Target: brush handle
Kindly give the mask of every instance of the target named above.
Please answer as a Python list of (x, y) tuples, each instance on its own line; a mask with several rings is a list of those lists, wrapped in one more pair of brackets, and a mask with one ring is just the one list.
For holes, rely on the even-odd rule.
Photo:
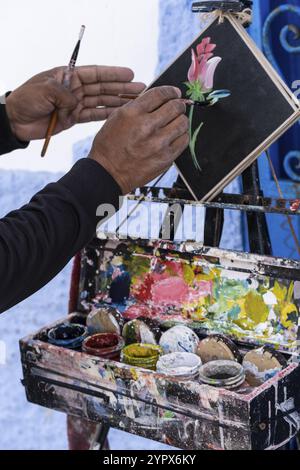
[(52, 114), (51, 117), (49, 125), (46, 133), (46, 137), (45, 140), (41, 154), (41, 157), (44, 157), (46, 153), (52, 136), (57, 124), (58, 120), (58, 113), (56, 109)]
[[(208, 105), (204, 102), (202, 102), (191, 100), (192, 99), (181, 98), (181, 99), (186, 105), (193, 106), (206, 106)], [(141, 96), (143, 95), (125, 94), (119, 94), (118, 97), (122, 99), (133, 100), (135, 100)]]

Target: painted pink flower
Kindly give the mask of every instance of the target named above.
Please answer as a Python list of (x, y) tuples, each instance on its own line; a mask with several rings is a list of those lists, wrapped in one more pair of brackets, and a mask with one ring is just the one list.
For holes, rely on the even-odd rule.
[(209, 37), (203, 39), (201, 43), (196, 47), (197, 53), (192, 48), (192, 63), (190, 68), (188, 72), (188, 79), (190, 83), (194, 83), (199, 81), (201, 88), (201, 92), (204, 93), (211, 91), (213, 88), (214, 76), (216, 69), (218, 65), (221, 61), (221, 57), (214, 57), (213, 52), (217, 45), (211, 43), (211, 38)]
[(199, 77), (200, 64), (199, 63), (198, 58), (193, 48), (192, 51), (192, 63), (190, 68), (188, 72), (188, 79), (190, 83), (197, 81)]

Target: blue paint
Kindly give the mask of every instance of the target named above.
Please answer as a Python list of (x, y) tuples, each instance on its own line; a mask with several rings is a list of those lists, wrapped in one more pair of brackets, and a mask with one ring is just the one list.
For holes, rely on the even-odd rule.
[(112, 281), (109, 292), (109, 296), (111, 299), (113, 304), (125, 304), (126, 300), (128, 300), (130, 293), (131, 278), (128, 272), (124, 272), (121, 274)]
[(69, 324), (65, 323), (67, 324), (62, 324), (52, 329), (48, 333), (48, 339), (49, 343), (59, 347), (67, 348), (72, 349), (79, 349), (81, 346), (84, 339), (88, 336), (88, 332), (86, 327), (82, 325), (74, 324)]

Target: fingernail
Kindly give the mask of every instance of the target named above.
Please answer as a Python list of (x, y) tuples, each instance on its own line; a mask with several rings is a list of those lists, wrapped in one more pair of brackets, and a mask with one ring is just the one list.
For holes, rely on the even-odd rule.
[(193, 105), (196, 103), (192, 100), (188, 99), (184, 99), (183, 102), (187, 105)]
[(177, 94), (180, 99), (182, 95), (182, 94), (181, 90), (179, 88), (175, 87), (173, 88), (175, 89)]

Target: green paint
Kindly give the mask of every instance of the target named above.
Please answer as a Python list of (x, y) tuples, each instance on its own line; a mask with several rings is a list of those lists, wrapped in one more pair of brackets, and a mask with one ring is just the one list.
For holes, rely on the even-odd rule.
[(230, 310), (229, 310), (228, 314), (228, 318), (231, 320), (235, 320), (239, 318), (239, 314), (241, 313), (241, 308), (237, 305), (236, 305)]

